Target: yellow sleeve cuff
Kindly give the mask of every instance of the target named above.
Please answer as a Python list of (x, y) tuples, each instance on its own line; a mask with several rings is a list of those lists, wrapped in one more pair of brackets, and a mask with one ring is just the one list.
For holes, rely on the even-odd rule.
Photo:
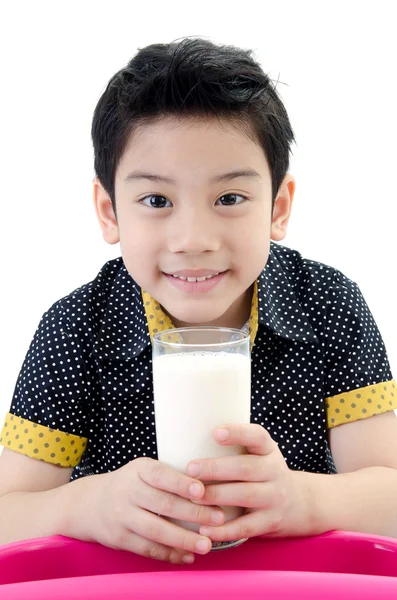
[(363, 387), (330, 397), (325, 399), (326, 403), (327, 427), (330, 428), (346, 423), (368, 418), (378, 414), (382, 414), (391, 410), (397, 409), (397, 386), (394, 379), (389, 381)]
[(3, 446), (12, 450), (36, 459), (62, 467), (75, 467), (81, 460), (81, 458), (87, 446), (87, 438), (53, 429), (47, 427), (19, 417), (8, 412), (0, 435), (0, 442)]

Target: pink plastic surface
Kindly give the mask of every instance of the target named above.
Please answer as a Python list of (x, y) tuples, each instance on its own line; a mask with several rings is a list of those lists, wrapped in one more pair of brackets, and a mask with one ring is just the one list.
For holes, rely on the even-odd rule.
[(334, 532), (317, 537), (285, 540), (252, 539), (238, 547), (197, 557), (194, 565), (178, 566), (147, 559), (134, 554), (110, 549), (100, 545), (59, 537), (44, 538), (16, 543), (0, 547), (0, 600), (51, 599), (64, 600), (72, 598), (101, 600), (107, 598), (114, 600), (137, 598), (148, 600), (163, 598), (215, 599), (221, 597), (229, 600), (250, 598), (283, 599), (289, 598), (322, 599), (357, 597), (359, 593), (361, 599), (397, 598), (397, 540), (351, 533)]

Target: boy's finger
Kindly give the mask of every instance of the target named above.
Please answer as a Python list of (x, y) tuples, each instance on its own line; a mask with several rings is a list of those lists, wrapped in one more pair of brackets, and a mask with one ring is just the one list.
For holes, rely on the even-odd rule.
[(205, 496), (198, 501), (201, 505), (216, 506), (236, 506), (257, 509), (271, 508), (274, 504), (275, 485), (273, 482), (261, 483), (232, 483), (216, 484), (206, 486)]
[(268, 481), (276, 478), (276, 466), (275, 461), (269, 460), (267, 456), (249, 455), (243, 455), (239, 456), (227, 456), (218, 458), (195, 460), (190, 462), (186, 468), (186, 473), (199, 479), (204, 482), (239, 481), (253, 482)]
[(143, 482), (135, 491), (134, 496), (134, 503), (138, 506), (155, 514), (190, 522), (195, 523), (211, 525), (219, 525), (224, 523), (225, 515), (221, 509), (202, 504), (189, 500), (168, 492), (154, 488)]
[(266, 455), (278, 448), (276, 443), (265, 428), (260, 425), (251, 423), (249, 424), (230, 424), (217, 428), (213, 435), (218, 444), (230, 446), (231, 445), (238, 445), (243, 446), (247, 449), (248, 454), (261, 455)]
[(149, 485), (155, 488), (173, 493), (179, 496), (190, 499), (200, 499), (204, 494), (204, 487), (203, 483), (164, 464), (158, 461), (150, 459), (137, 459), (140, 461), (138, 471), (140, 478)]
[(190, 553), (207, 554), (211, 549), (212, 545), (210, 539), (197, 533), (183, 528), (159, 516), (144, 510), (140, 510), (140, 514), (138, 520), (135, 515), (131, 517), (131, 528), (140, 536), (157, 544), (161, 544), (175, 549), (184, 551), (184, 553)]
[(217, 542), (250, 538), (260, 535), (265, 535), (274, 536), (281, 519), (270, 511), (255, 511), (228, 522), (224, 525), (219, 527), (213, 527), (203, 526), (199, 529), (201, 534), (210, 537), (212, 541)]
[(195, 558), (193, 553), (186, 552), (176, 549), (154, 542), (132, 532), (127, 532), (122, 538), (118, 545), (118, 549), (128, 551), (157, 560), (169, 562), (175, 564), (192, 564)]

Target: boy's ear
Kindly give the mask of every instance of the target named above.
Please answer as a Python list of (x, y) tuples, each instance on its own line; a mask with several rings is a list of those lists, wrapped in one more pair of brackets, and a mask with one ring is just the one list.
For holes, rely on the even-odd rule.
[(284, 239), (287, 233), (287, 228), (291, 212), (293, 199), (295, 191), (295, 181), (292, 175), (287, 174), (281, 184), (274, 203), (271, 228), (271, 239), (275, 241), (280, 241)]
[(93, 182), (93, 197), (95, 210), (102, 232), (104, 240), (110, 244), (116, 244), (120, 241), (117, 219), (115, 215), (110, 197), (96, 176)]

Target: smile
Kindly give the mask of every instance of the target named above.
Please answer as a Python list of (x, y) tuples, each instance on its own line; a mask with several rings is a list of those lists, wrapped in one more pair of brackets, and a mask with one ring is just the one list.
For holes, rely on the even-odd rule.
[(169, 283), (181, 291), (187, 293), (203, 293), (208, 292), (215, 288), (221, 282), (228, 272), (229, 271), (219, 271), (203, 270), (199, 271), (187, 270), (183, 271), (181, 270), (173, 273), (168, 273), (164, 272), (163, 275), (168, 279)]
[(179, 279), (183, 281), (187, 281), (191, 283), (200, 282), (202, 282), (213, 277), (215, 277), (220, 274), (219, 273), (215, 273), (207, 276), (197, 277), (187, 277), (183, 276), (173, 275), (173, 277)]

